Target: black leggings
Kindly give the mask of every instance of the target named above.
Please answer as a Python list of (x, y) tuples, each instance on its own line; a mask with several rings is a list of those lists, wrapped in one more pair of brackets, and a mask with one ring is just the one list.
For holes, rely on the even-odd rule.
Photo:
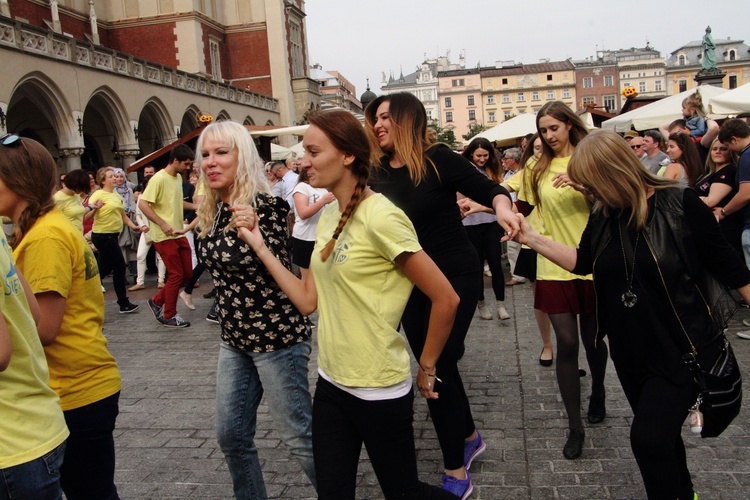
[[(443, 382), (436, 382), (436, 391), (440, 395), (439, 399), (431, 399), (427, 402), (443, 455), (445, 469), (453, 470), (463, 467), (464, 440), (473, 434), (475, 427), (468, 399), (458, 369), (457, 363), (463, 353), (463, 345), (478, 302), (478, 294), (476, 273), (448, 278), (460, 300), (452, 330), (436, 366), (437, 375)], [(402, 325), (415, 357), (419, 361), (425, 341), (432, 302), (416, 287), (411, 295), (402, 318)]]
[[(577, 315), (571, 313), (562, 313), (558, 314), (548, 314), (555, 333), (557, 345), (556, 373), (561, 396), (566, 410), (570, 429), (582, 430), (580, 378), (578, 368), (579, 339)], [(592, 378), (592, 396), (604, 396), (604, 380), (608, 355), (607, 345), (601, 339), (595, 346), (596, 330), (596, 322), (595, 313), (581, 313), (580, 318), (580, 337), (583, 343)]]
[(127, 296), (125, 275), (126, 265), (118, 241), (119, 233), (92, 233), (91, 238), (98, 252), (98, 265), (101, 278), (112, 272), (114, 288), (117, 296), (117, 303), (121, 306), (127, 305), (130, 302)]
[(682, 385), (675, 384), (664, 378), (653, 374), (638, 376), (619, 369), (616, 365), (620, 381), (634, 414), (630, 436), (632, 450), (639, 467), (649, 499), (693, 499), (693, 486), (687, 465), (685, 447), (681, 436), (682, 426), (687, 415), (687, 410), (695, 400), (691, 380), (686, 376), (687, 381)]
[(413, 392), (397, 399), (370, 401), (362, 400), (340, 389), (321, 377), (318, 380), (313, 403), (313, 451), (318, 488), (319, 499), (346, 500), (355, 498), (358, 466), (363, 442), (386, 499), (428, 499), (433, 498), (456, 499), (452, 494), (419, 481), (413, 427)]
[[(505, 282), (501, 256), (502, 252), (501, 240), (502, 236), (502, 227), (498, 224), (493, 222), (484, 224), (465, 226), (469, 239), (479, 255), (480, 264), (487, 260), (492, 276), (491, 280), (494, 293), (497, 301), (504, 301), (505, 297)], [(481, 272), (478, 277), (479, 296), (479, 300), (484, 300), (484, 279)]]

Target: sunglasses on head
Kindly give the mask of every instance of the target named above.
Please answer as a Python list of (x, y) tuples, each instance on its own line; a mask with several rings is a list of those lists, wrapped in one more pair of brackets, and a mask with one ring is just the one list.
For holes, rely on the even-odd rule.
[(4, 146), (11, 146), (15, 144), (20, 141), (21, 141), (21, 139), (18, 135), (12, 134), (6, 134), (1, 137), (0, 138), (0, 143)]

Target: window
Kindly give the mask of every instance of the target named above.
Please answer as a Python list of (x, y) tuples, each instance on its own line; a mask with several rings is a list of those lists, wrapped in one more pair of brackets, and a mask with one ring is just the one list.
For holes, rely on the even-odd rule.
[(612, 95), (608, 95), (610, 96), (604, 96), (603, 99), (603, 104), (608, 112), (612, 113), (615, 112), (616, 108), (616, 96)]
[[(736, 60), (736, 53), (734, 49), (733, 49), (729, 51), (729, 60), (732, 61)], [(734, 88), (733, 86), (732, 88)]]
[(467, 98), (468, 104), (470, 106), (474, 106), (475, 104), (475, 99), (473, 95), (469, 95)]
[(489, 95), (487, 98), (487, 104), (490, 105), (495, 104), (495, 99), (494, 95)]
[(525, 100), (525, 94), (522, 92), (518, 92), (517, 95), (517, 102), (524, 102)]
[(502, 78), (502, 83), (503, 85), (507, 85), (508, 83), (508, 79), (506, 78)]
[(686, 64), (686, 59), (684, 55), (680, 55), (679, 57), (678, 55), (678, 65), (681, 66), (685, 66)]
[(732, 75), (730, 76), (729, 77), (729, 89), (732, 89), (737, 88), (737, 77), (736, 75)]
[(474, 110), (469, 110), (469, 120), (476, 120), (476, 111)]
[(555, 98), (554, 91), (552, 90), (548, 90), (546, 94), (546, 99), (549, 100), (554, 100)]
[(662, 91), (662, 81), (660, 80), (656, 80), (655, 83), (655, 91)]
[(448, 108), (452, 107), (452, 98), (450, 97), (445, 97), (445, 107)]
[(446, 112), (446, 122), (452, 122), (453, 120), (453, 113), (451, 112)]
[(488, 113), (488, 121), (491, 122), (496, 122), (496, 118), (495, 113), (496, 112), (492, 111)]
[(562, 98), (565, 99), (569, 99), (571, 98), (571, 94), (570, 89), (563, 89), (562, 94)]
[(460, 86), (464, 86), (464, 79), (453, 79), (452, 82), (452, 86), (455, 87)]
[(604, 76), (604, 86), (613, 86), (613, 76), (609, 75), (610, 76)]
[(213, 39), (209, 39), (210, 51), (210, 55), (211, 71), (213, 79), (217, 81), (221, 81), (222, 77), (221, 72), (220, 49), (218, 41)]
[(502, 101), (504, 103), (509, 103), (511, 102), (510, 98), (510, 94), (503, 94)]
[(643, 93), (647, 92), (646, 91), (646, 82), (639, 82), (638, 87), (638, 92)]
[(593, 78), (591, 77), (584, 77), (583, 80), (583, 87), (586, 88), (593, 88)]
[(553, 79), (553, 78), (552, 74), (547, 74), (546, 76), (546, 80), (548, 81), (552, 81)]
[(538, 91), (533, 91), (532, 94), (532, 99), (533, 101), (537, 101), (540, 100), (539, 93)]
[(426, 112), (428, 121), (432, 121), (433, 120), (432, 115), (432, 111), (431, 109), (427, 109)]
[(292, 71), (292, 78), (298, 78), (306, 76), (306, 69), (303, 46), (304, 48), (301, 24), (301, 19), (293, 18), (295, 19), (290, 18), (289, 25), (289, 36), (291, 47)]
[(595, 104), (595, 97), (592, 96), (582, 97), (582, 104), (584, 108), (585, 108), (587, 104)]
[(507, 110), (505, 111), (504, 112), (504, 119), (507, 120), (509, 119), (511, 115), (511, 111)]
[(631, 86), (630, 82), (627, 82), (623, 84), (623, 89)]
[(678, 82), (679, 92), (683, 92), (687, 90), (687, 81), (685, 80), (679, 80)]

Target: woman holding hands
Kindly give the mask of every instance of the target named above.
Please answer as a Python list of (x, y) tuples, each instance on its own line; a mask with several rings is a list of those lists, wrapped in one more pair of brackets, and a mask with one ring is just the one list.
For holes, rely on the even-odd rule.
[(312, 117), (304, 139), (306, 153), (299, 166), (307, 170), (310, 186), (327, 189), (337, 198), (321, 214), (310, 270), (303, 282), (295, 277), (268, 248), (258, 215), (252, 207), (236, 207), (235, 219), (241, 235), (303, 315), (318, 309), (319, 377), (313, 405), (313, 440), (319, 499), (354, 499), (357, 467), (363, 442), (386, 498), (456, 498), (453, 494), (419, 482), (413, 432), (413, 397), (409, 358), (404, 339), (396, 329), (414, 283), (425, 293), (431, 304), (427, 332), (419, 351), (417, 381), (420, 394), (431, 400), (441, 399), (439, 361), (455, 315), (458, 299), (445, 277), (421, 248), (410, 220), (384, 196), (372, 192), (367, 185), (370, 169), (370, 147), (360, 123), (346, 111), (327, 111)]

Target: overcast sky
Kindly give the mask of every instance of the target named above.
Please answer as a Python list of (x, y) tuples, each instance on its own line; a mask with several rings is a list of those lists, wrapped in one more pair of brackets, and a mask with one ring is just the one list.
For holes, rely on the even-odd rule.
[(579, 60), (595, 55), (596, 50), (644, 47), (647, 41), (665, 57), (684, 44), (702, 38), (706, 26), (710, 24), (714, 38), (744, 40), (750, 45), (750, 4), (745, 0), (727, 0), (713, 1), (685, 0), (668, 2), (633, 0), (626, 2), (579, 0), (537, 0), (508, 2), (499, 0), (382, 0), (375, 2), (358, 0), (306, 0), (305, 5), (310, 63), (321, 63), (325, 71), (336, 70), (356, 86), (357, 98), (365, 91), (368, 76), (372, 91), (380, 95), (381, 73), (398, 75), (402, 67), (404, 75), (413, 72), (424, 59), (444, 55), (449, 49), (451, 62), (457, 63), (461, 50), (466, 52), (466, 67), (491, 66), (497, 61), (513, 60), (525, 64), (535, 63), (545, 57), (553, 61), (568, 59)]

